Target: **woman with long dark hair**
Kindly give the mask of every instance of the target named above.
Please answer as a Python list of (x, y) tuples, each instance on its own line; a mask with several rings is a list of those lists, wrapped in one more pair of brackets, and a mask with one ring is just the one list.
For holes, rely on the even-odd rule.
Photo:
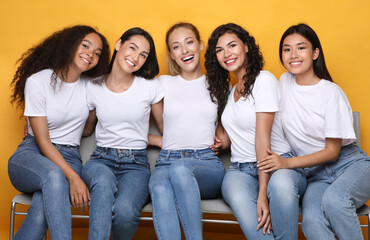
[(84, 131), (84, 127), (89, 115), (86, 99), (86, 80), (83, 76), (90, 78), (101, 76), (106, 72), (109, 60), (109, 47), (105, 38), (92, 27), (80, 25), (67, 28), (54, 33), (40, 43), (23, 54), (12, 82), (13, 88), (12, 103), (17, 103), (18, 107), (24, 109), (24, 115), (28, 117), (28, 127), (29, 133), (9, 160), (8, 169), (10, 180), (17, 190), (27, 193), (33, 193), (33, 199), (26, 218), (17, 233), (14, 239), (41, 239), (48, 227), (52, 239), (71, 239), (71, 204), (80, 209), (87, 208), (90, 197), (88, 189), (80, 177), (82, 164), (78, 147)]
[(351, 107), (345, 94), (339, 86), (333, 82), (325, 63), (323, 50), (318, 37), (314, 30), (305, 24), (298, 24), (290, 27), (285, 31), (280, 41), (279, 52), (281, 62), (288, 71), (279, 78), (282, 92), (281, 109), (283, 129), (288, 141), (297, 157), (286, 159), (273, 153), (259, 162), (259, 170), (270, 172), (280, 169), (305, 168), (308, 181), (307, 189), (303, 197), (302, 206), (303, 219), (302, 224), (302, 229), (307, 239), (363, 239), (360, 223), (356, 214), (356, 209), (368, 201), (370, 194), (370, 157), (355, 144), (356, 138), (353, 127)]
[[(270, 183), (291, 189), (294, 182), (300, 184), (300, 192), (304, 192), (305, 184), (305, 179), (301, 171), (290, 171), (287, 177), (279, 173), (271, 175), (257, 169), (257, 161), (262, 159), (268, 155), (267, 150), (272, 149), (277, 153), (286, 157), (291, 156), (290, 148), (283, 135), (279, 110), (279, 100), (280, 96), (277, 79), (270, 72), (262, 70), (263, 64), (263, 57), (253, 36), (240, 26), (230, 23), (218, 27), (214, 30), (208, 42), (205, 64), (212, 98), (218, 103), (218, 118), (221, 122), (223, 127), (218, 128), (217, 134), (220, 138), (224, 149), (231, 143), (231, 165), (224, 178), (222, 185), (222, 194), (225, 200), (231, 207), (247, 239), (274, 239), (271, 233), (270, 208), (280, 209), (284, 203), (281, 199), (283, 193), (270, 190)], [(295, 203), (297, 207), (297, 212), (294, 211), (290, 214), (286, 214), (287, 224), (292, 221), (298, 223), (298, 198)], [(230, 72), (234, 73), (238, 80), (235, 86), (230, 90)], [(272, 220), (280, 221), (278, 216), (271, 216)], [(289, 239), (278, 235), (277, 238)]]
[(89, 109), (96, 114), (97, 119), (96, 134), (97, 147), (83, 169), (83, 178), (91, 192), (89, 227), (89, 240), (109, 239), (111, 232), (114, 239), (132, 239), (138, 226), (141, 209), (147, 201), (149, 193), (148, 186), (150, 171), (146, 150), (148, 143), (149, 117), (152, 109), (155, 118), (160, 119), (161, 111), (154, 111), (161, 108), (163, 95), (163, 91), (158, 81), (153, 79), (159, 71), (154, 42), (149, 33), (138, 27), (125, 31), (115, 45), (115, 50), (112, 57), (108, 74), (87, 85), (87, 96)]

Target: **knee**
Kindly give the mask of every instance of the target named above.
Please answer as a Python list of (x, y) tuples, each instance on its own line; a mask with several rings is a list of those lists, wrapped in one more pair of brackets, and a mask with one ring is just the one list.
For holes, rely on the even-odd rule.
[(55, 190), (58, 189), (69, 189), (68, 181), (67, 180), (63, 172), (60, 168), (56, 166), (48, 172), (48, 174), (43, 184), (46, 185), (50, 186), (51, 188)]
[(182, 179), (188, 175), (189, 171), (189, 166), (186, 165), (185, 161), (177, 160), (179, 161), (175, 161), (169, 168), (169, 175), (171, 179)]
[(345, 197), (346, 194), (342, 192), (332, 191), (329, 187), (325, 192), (323, 195), (321, 205), (322, 210), (327, 214), (339, 212), (342, 208), (346, 207), (350, 208), (352, 204), (351, 203), (349, 199)]
[(138, 223), (140, 218), (140, 211), (141, 211), (140, 207), (136, 206), (133, 204), (126, 202), (122, 202), (119, 204), (115, 204), (113, 207), (113, 224), (117, 226), (127, 226), (129, 225)]
[(271, 178), (268, 184), (268, 197), (270, 201), (276, 201), (283, 202), (289, 204), (297, 200), (297, 202), (299, 197), (298, 194), (298, 190), (296, 186), (294, 184), (289, 178), (280, 177), (278, 178)]

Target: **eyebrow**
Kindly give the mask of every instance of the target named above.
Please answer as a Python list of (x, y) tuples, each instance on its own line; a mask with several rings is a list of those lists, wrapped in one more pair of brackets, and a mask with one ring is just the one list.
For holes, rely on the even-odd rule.
[[(140, 47), (136, 44), (132, 42), (130, 44), (134, 45), (138, 50), (139, 48)], [(149, 55), (149, 53), (145, 51), (142, 52), (146, 54)]]
[[(91, 45), (93, 45), (92, 42), (86, 39), (84, 39), (83, 42), (86, 42), (90, 44)], [(98, 48), (96, 49), (102, 51), (102, 49), (100, 48)]]
[[(230, 41), (230, 42), (226, 44), (228, 46), (233, 43), (237, 41), (234, 40)], [(221, 48), (223, 47), (217, 46), (216, 45), (216, 50), (217, 48)]]
[[(177, 41), (174, 42), (169, 45), (172, 46), (174, 44), (179, 44), (179, 42)], [(185, 40), (193, 39), (193, 37), (187, 37), (183, 40), (187, 41)]]
[[(303, 45), (303, 44), (307, 45), (308, 44), (304, 42), (300, 42), (294, 45)], [(283, 44), (283, 46), (290, 46), (290, 44)]]

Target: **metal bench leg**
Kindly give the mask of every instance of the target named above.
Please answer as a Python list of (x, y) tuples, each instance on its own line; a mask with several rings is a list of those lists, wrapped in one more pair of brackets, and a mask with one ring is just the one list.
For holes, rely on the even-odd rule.
[(370, 214), (368, 214), (368, 240), (370, 240)]
[(16, 203), (14, 202), (12, 202), (11, 207), (10, 221), (10, 225), (9, 238), (11, 240), (13, 240), (14, 236), (14, 225), (15, 211), (15, 207)]

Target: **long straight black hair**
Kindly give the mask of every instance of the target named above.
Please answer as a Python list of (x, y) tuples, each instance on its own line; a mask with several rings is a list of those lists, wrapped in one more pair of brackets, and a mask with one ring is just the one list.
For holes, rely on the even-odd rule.
[(301, 24), (294, 25), (288, 28), (284, 33), (281, 38), (279, 48), (279, 54), (280, 60), (283, 65), (282, 57), (283, 43), (286, 37), (288, 37), (288, 36), (296, 33), (302, 36), (308, 40), (312, 45), (312, 49), (315, 50), (316, 48), (319, 49), (319, 55), (317, 59), (313, 61), (313, 68), (315, 75), (321, 79), (329, 80), (329, 81), (333, 82), (333, 81), (329, 72), (326, 66), (324, 56), (323, 50), (319, 39), (317, 35), (313, 29), (307, 25), (303, 23), (299, 23)]

